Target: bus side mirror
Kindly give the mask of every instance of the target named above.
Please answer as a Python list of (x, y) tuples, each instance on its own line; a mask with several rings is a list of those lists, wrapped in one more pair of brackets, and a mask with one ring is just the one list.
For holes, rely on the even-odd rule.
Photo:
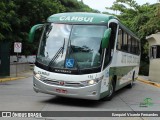
[(109, 47), (108, 46), (109, 41), (111, 33), (111, 28), (110, 28), (106, 30), (105, 29), (104, 35), (102, 39), (102, 49)]
[(43, 24), (39, 24), (35, 25), (31, 28), (29, 33), (29, 37), (28, 41), (31, 42), (33, 42), (35, 34), (35, 31), (43, 26)]

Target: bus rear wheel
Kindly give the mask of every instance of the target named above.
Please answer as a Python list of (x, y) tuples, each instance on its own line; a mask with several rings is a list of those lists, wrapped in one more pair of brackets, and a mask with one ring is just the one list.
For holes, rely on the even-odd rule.
[(133, 87), (133, 83), (135, 80), (135, 73), (134, 71), (132, 78), (132, 79), (129, 85), (127, 85), (127, 88), (132, 88)]

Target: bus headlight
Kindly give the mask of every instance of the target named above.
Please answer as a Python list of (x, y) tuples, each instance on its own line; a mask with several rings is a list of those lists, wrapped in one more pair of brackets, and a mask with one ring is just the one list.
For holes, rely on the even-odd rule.
[(35, 77), (36, 78), (39, 80), (41, 79), (41, 75), (40, 74), (36, 74)]
[(88, 83), (90, 85), (94, 84), (96, 82), (93, 80), (89, 80)]
[(41, 79), (41, 75), (35, 72), (32, 73), (34, 73), (34, 77), (39, 80)]
[(87, 86), (96, 84), (102, 80), (103, 79), (103, 75), (102, 77), (91, 80), (81, 81), (81, 83), (83, 86)]

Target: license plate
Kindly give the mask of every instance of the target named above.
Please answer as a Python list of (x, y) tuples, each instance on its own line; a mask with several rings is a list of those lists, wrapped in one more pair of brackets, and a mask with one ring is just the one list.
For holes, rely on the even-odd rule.
[(56, 89), (56, 92), (60, 93), (67, 94), (67, 90), (61, 89)]

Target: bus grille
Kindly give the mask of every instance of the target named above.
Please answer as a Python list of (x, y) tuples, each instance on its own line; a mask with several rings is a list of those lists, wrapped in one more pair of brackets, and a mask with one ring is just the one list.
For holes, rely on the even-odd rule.
[(55, 80), (43, 78), (41, 78), (41, 82), (42, 81), (47, 84), (61, 86), (74, 87), (83, 87), (84, 85), (79, 82), (74, 82), (72, 81), (73, 82), (69, 81), (65, 81), (65, 83), (63, 80), (64, 84), (62, 86), (61, 82), (63, 81), (59, 80)]

